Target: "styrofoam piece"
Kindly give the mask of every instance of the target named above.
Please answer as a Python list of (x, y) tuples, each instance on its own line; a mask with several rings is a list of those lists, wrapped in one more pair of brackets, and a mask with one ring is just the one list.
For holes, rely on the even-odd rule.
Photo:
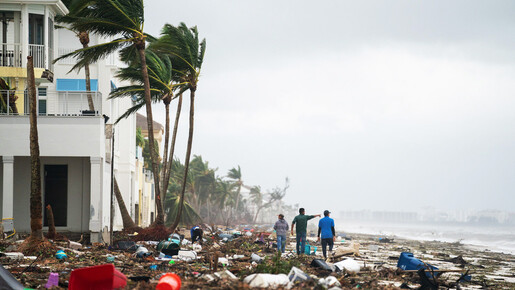
[(334, 264), (340, 271), (343, 271), (343, 269), (350, 273), (358, 273), (360, 270), (360, 265), (353, 259), (351, 258), (341, 261)]
[(260, 273), (254, 274), (248, 276), (244, 279), (244, 283), (247, 283), (251, 287), (265, 288), (270, 287), (276, 287), (283, 286), (287, 285), (290, 281), (287, 275), (283, 274), (269, 274)]

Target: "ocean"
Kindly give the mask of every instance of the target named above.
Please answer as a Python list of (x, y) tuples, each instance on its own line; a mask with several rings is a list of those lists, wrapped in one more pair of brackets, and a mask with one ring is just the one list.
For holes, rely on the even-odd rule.
[(335, 222), (337, 232), (350, 233), (358, 233), (374, 235), (378, 237), (399, 238), (417, 240), (451, 242), (460, 242), (465, 245), (472, 246), (481, 249), (487, 249), (491, 251), (515, 254), (515, 226), (508, 226), (494, 225), (490, 226), (482, 225), (458, 224), (448, 224), (440, 223), (436, 224), (424, 223), (405, 223), (401, 224), (387, 223), (377, 223), (371, 222), (361, 223), (354, 221), (339, 222), (336, 218)]

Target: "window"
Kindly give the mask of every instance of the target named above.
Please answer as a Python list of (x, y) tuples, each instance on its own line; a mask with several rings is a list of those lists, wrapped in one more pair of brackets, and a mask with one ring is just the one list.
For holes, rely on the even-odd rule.
[[(86, 91), (86, 84), (85, 79), (57, 79), (57, 91)], [(98, 91), (98, 80), (96, 79), (91, 79), (91, 91)]]

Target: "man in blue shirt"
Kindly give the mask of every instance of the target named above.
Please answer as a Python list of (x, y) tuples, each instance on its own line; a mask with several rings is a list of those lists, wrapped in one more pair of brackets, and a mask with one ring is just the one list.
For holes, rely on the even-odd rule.
[(329, 252), (331, 253), (332, 251), (335, 239), (335, 235), (334, 220), (328, 216), (330, 215), (330, 210), (325, 210), (324, 213), (324, 218), (320, 219), (319, 222), (318, 237), (318, 241), (320, 241), (320, 237), (321, 235), (322, 245), (322, 249), (324, 258), (327, 259), (326, 250), (328, 244), (329, 246)]

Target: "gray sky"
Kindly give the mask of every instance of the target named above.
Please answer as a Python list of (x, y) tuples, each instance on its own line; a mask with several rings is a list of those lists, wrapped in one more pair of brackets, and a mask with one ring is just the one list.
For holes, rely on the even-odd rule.
[[(196, 99), (196, 121), (193, 154), (201, 154), (223, 176), (230, 168), (241, 165), (244, 183), (268, 189), (282, 185), (287, 175), (291, 184), (285, 200), (306, 207), (308, 213), (328, 208), (335, 212), (347, 209), (415, 210), (425, 206), (447, 209), (493, 209), (512, 210), (515, 203), (515, 53), (515, 1), (316, 1), (294, 0), (288, 1), (206, 0), (168, 1), (146, 0), (146, 31), (157, 36), (165, 23), (197, 25), (201, 36), (207, 38), (207, 50)], [(187, 120), (183, 118), (180, 147), (186, 147)], [(164, 122), (163, 112), (156, 112), (158, 121)], [(184, 161), (184, 149), (177, 155)]]

